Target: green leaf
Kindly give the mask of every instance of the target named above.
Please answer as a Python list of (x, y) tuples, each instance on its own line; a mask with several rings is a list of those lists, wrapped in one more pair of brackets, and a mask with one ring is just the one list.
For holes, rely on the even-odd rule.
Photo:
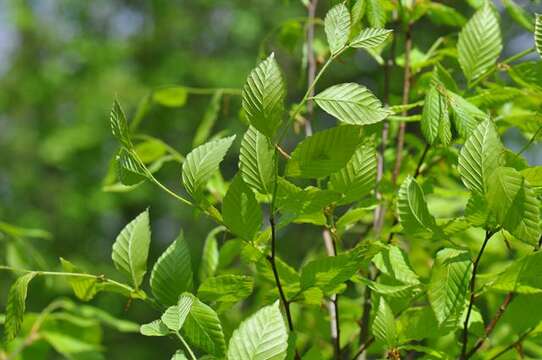
[(274, 170), (273, 161), (274, 153), (274, 149), (269, 139), (253, 127), (249, 127), (242, 140), (239, 158), (239, 169), (244, 182), (252, 188), (262, 194), (269, 194), (271, 191), (271, 186)]
[(451, 133), (449, 118), (448, 104), (446, 98), (441, 93), (437, 87), (444, 88), (439, 84), (435, 85), (432, 85), (426, 95), (422, 114), (421, 127), (423, 133), (429, 144), (434, 144), (438, 138), (444, 145), (448, 145), (451, 137)]
[(151, 177), (149, 171), (142, 162), (136, 152), (125, 148), (121, 148), (118, 154), (116, 159), (118, 164), (118, 171), (119, 179), (121, 183), (128, 186), (140, 183), (146, 179)]
[(430, 232), (438, 231), (435, 218), (429, 212), (422, 188), (418, 184), (415, 179), (409, 176), (404, 181), (399, 190), (397, 204), (397, 208), (399, 220), (405, 232), (413, 235)]
[(419, 285), (420, 283), (419, 277), (413, 270), (405, 253), (397, 246), (389, 246), (389, 248), (376, 254), (373, 259), (375, 266), (384, 274), (402, 283), (412, 285)]
[(458, 165), (458, 169), (462, 180), (466, 187), (473, 192), (485, 194), (487, 188), (487, 184), (493, 172), (503, 163), (504, 159), (503, 154), (504, 150), (492, 120), (486, 120), (478, 125), (466, 142), (460, 152)]
[(391, 30), (379, 28), (365, 28), (351, 41), (350, 46), (356, 48), (373, 49), (378, 47), (384, 43), (393, 31)]
[(534, 166), (521, 170), (520, 172), (521, 174), (530, 185), (534, 187), (542, 187), (542, 166)]
[(366, 16), (369, 23), (371, 27), (378, 28), (384, 28), (386, 21), (386, 12), (384, 8), (383, 4), (381, 0), (366, 0)]
[(347, 126), (340, 126), (319, 132), (307, 138), (298, 144), (287, 163), (286, 172), (287, 176), (307, 178), (323, 178), (343, 168), (351, 158), (363, 139), (361, 127), (351, 125)]
[(534, 33), (536, 48), (538, 53), (542, 58), (542, 15), (540, 14), (536, 14), (535, 17), (535, 29)]
[(209, 179), (219, 170), (219, 166), (235, 138), (235, 136), (225, 138), (211, 141), (199, 146), (190, 152), (183, 163), (182, 170), (182, 180), (186, 190), (193, 197), (198, 198)]
[(196, 147), (204, 143), (209, 137), (211, 130), (217, 119), (219, 114), (222, 97), (222, 91), (216, 91), (213, 95), (201, 121), (198, 127), (194, 136), (192, 146)]
[(167, 326), (160, 320), (155, 320), (151, 322), (146, 324), (141, 325), (140, 329), (140, 333), (145, 336), (165, 336), (169, 334), (170, 332)]
[(477, 11), (464, 27), (459, 35), (459, 39), (457, 45), (458, 55), (458, 59), (464, 74), (469, 82), (477, 78), (495, 64), (502, 50), (502, 40), (498, 20), (494, 10), (487, 2), (485, 5)]
[(181, 350), (179, 350), (172, 356), (171, 360), (188, 360), (185, 355)]
[(473, 193), (469, 199), (466, 206), (465, 213), (466, 218), (469, 223), (474, 226), (481, 226), (485, 228), (488, 224), (488, 221), (490, 217), (490, 213), (488, 207), (487, 201), (483, 195), (479, 193)]
[(245, 240), (250, 241), (254, 238), (255, 234), (260, 230), (262, 222), (262, 212), (253, 192), (244, 182), (241, 176), (238, 173), (234, 178), (223, 200), (222, 211), (225, 225), (235, 234)]
[[(89, 301), (94, 298), (97, 293), (99, 289), (97, 285), (98, 281), (97, 278), (71, 277), (68, 277), (68, 281), (73, 291), (77, 298), (83, 301)], [(80, 271), (76, 266), (67, 260), (60, 258), (61, 266), (65, 272), (75, 273), (79, 273)]]
[(217, 275), (219, 276), (207, 278), (199, 287), (197, 295), (202, 301), (209, 302), (235, 303), (247, 297), (252, 293), (253, 287), (253, 280), (250, 276), (236, 275)]
[(228, 359), (249, 360), (281, 360), (286, 358), (288, 343), (288, 332), (279, 308), (279, 303), (277, 300), (273, 305), (267, 306), (261, 309), (241, 324), (238, 329), (234, 331), (230, 340), (228, 350)]
[(191, 309), (192, 305), (194, 301), (194, 297), (190, 294), (186, 293), (187, 294), (182, 294), (179, 298), (177, 305), (170, 306), (161, 316), (161, 320), (170, 330), (175, 331), (179, 331), (182, 327)]
[(427, 14), (431, 21), (436, 24), (441, 25), (458, 27), (462, 27), (468, 20), (459, 12), (452, 7), (440, 3), (432, 2), (427, 4)]
[(468, 252), (454, 249), (446, 248), (438, 252), (431, 273), (430, 281), (428, 287), (428, 298), (440, 326), (447, 326), (456, 327), (465, 307), (467, 298), (468, 287), (472, 272), (472, 263)]
[(449, 104), (452, 110), (453, 118), (455, 127), (461, 136), (466, 139), (472, 134), (481, 121), (488, 120), (488, 115), (486, 114), (474, 105), (460, 96), (448, 90), (448, 96)]
[(533, 254), (529, 255), (517, 260), (513, 261), (511, 265), (506, 268), (491, 284), (491, 288), (494, 289), (506, 292), (512, 292), (520, 294), (527, 294), (542, 293), (542, 252), (538, 251)]
[(336, 54), (339, 51), (344, 48), (349, 39), (351, 20), (349, 10), (343, 3), (339, 3), (328, 11), (325, 18), (325, 31), (330, 50), (332, 54)]
[(388, 110), (384, 109), (380, 100), (376, 97), (364, 86), (354, 83), (345, 83), (336, 85), (330, 87), (318, 94), (313, 98), (322, 109), (342, 122), (350, 124), (363, 125), (371, 124), (379, 122), (383, 120), (390, 114)]
[(183, 335), (188, 339), (189, 343), (195, 346), (201, 350), (220, 358), (224, 357), (226, 352), (226, 347), (222, 327), (219, 319), (215, 311), (207, 305), (194, 297), (191, 309), (181, 330)]
[(176, 240), (162, 253), (156, 262), (152, 270), (150, 278), (150, 284), (153, 294), (160, 303), (167, 306), (176, 304), (181, 294), (186, 291), (192, 291), (193, 287), (193, 275), (190, 255), (190, 251), (181, 231)]
[(526, 183), (522, 175), (515, 169), (508, 167), (499, 167), (493, 174), (488, 184), (487, 199), (489, 207), (496, 215), (497, 221), (501, 225), (519, 240), (532, 245), (537, 245), (541, 235), (540, 220), (540, 203), (530, 185)]
[(117, 237), (112, 249), (112, 259), (117, 269), (125, 273), (130, 279), (136, 290), (139, 289), (146, 271), (148, 254), (151, 238), (151, 234), (148, 208), (128, 224), (124, 228)]
[(330, 189), (343, 193), (342, 203), (346, 203), (358, 200), (365, 195), (371, 192), (376, 187), (376, 175), (377, 169), (376, 152), (374, 147), (364, 145), (359, 147), (343, 169), (331, 175), (329, 183)]
[(261, 62), (250, 74), (243, 89), (242, 100), (242, 107), (249, 122), (252, 126), (271, 139), (281, 124), (284, 110), (284, 100), (286, 92), (285, 84), (273, 53), (268, 58)]
[(226, 230), (226, 227), (220, 226), (211, 231), (207, 236), (203, 247), (202, 256), (199, 269), (199, 279), (200, 283), (204, 281), (209, 277), (214, 276), (214, 275), (219, 263), (219, 256), (218, 243), (216, 237), (217, 234)]
[(379, 304), (377, 309), (375, 318), (372, 326), (372, 330), (375, 338), (384, 342), (385, 342), (388, 347), (392, 347), (396, 346), (398, 342), (398, 338), (395, 318), (392, 310), (382, 296), (379, 300)]
[(117, 138), (122, 145), (129, 149), (133, 147), (130, 139), (128, 123), (124, 112), (121, 107), (119, 102), (115, 99), (112, 110), (110, 114), (110, 123), (112, 130), (113, 135)]
[(187, 89), (183, 87), (177, 86), (172, 86), (156, 90), (153, 94), (153, 100), (157, 103), (164, 106), (171, 107), (181, 107), (185, 105), (187, 100), (188, 94)]
[(18, 334), (21, 328), (24, 316), (28, 286), (30, 282), (38, 273), (30, 272), (19, 277), (12, 285), (9, 290), (6, 305), (6, 312), (4, 324), (4, 339), (5, 343), (11, 342)]

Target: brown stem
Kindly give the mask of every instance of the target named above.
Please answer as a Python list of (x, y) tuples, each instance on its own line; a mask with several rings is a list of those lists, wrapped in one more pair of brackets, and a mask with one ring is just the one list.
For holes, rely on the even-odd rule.
[(467, 357), (468, 333), (468, 326), (471, 314), (475, 299), (476, 276), (480, 260), (487, 245), (494, 232), (487, 230), (486, 235), (481, 248), (474, 262), (473, 267), (472, 274), (470, 282), (470, 296), (469, 303), (466, 316), (463, 327), (462, 340), (462, 347), (460, 359), (463, 360), (469, 359)]
[[(307, 4), (308, 14), (308, 19), (306, 32), (307, 54), (308, 71), (307, 74), (307, 82), (309, 87), (313, 84), (316, 74), (316, 60), (313, 48), (314, 38), (314, 31), (315, 25), (314, 21), (318, 0), (312, 0)], [(309, 99), (307, 102), (307, 116), (305, 124), (304, 122), (306, 136), (312, 136), (312, 128), (311, 124), (314, 107), (313, 100), (310, 98), (314, 96), (314, 87), (312, 87), (309, 95)]]
[[(410, 94), (411, 80), (410, 61), (410, 57), (412, 46), (412, 28), (413, 24), (409, 23), (405, 32), (405, 40), (404, 63), (403, 93), (402, 102), (403, 105), (408, 104)], [(406, 126), (406, 122), (401, 122), (399, 126), (399, 131), (397, 136), (396, 153), (396, 159), (392, 175), (392, 184), (396, 184), (400, 171), (402, 160), (402, 154), (404, 146), (404, 141)], [(403, 109), (402, 116), (408, 116), (408, 111)]]
[(478, 340), (470, 351), (466, 354), (465, 359), (468, 359), (474, 355), (483, 345), (495, 328), (497, 324), (508, 307), (514, 296), (514, 292), (509, 292), (506, 296), (498, 309), (490, 323), (486, 326), (484, 336)]

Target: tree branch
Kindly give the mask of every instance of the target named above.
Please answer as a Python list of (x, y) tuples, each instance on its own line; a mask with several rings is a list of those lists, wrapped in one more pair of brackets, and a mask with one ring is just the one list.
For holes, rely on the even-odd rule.
[(474, 262), (472, 274), (470, 282), (470, 296), (468, 308), (466, 317), (464, 323), (462, 337), (462, 347), (460, 359), (463, 360), (469, 359), (467, 357), (468, 333), (468, 326), (471, 314), (475, 299), (476, 276), (480, 260), (487, 245), (494, 232), (487, 230), (486, 235), (481, 248)]

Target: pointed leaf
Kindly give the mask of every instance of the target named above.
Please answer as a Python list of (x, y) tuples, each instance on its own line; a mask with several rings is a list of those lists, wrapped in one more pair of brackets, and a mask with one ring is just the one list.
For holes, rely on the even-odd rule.
[(499, 138), (498, 134), (492, 121), (486, 120), (478, 125), (466, 142), (460, 152), (458, 168), (462, 180), (466, 187), (473, 192), (485, 194), (487, 188), (487, 184), (492, 174), (503, 162), (503, 148)]
[(161, 320), (170, 330), (175, 331), (179, 331), (182, 327), (191, 309), (194, 299), (192, 295), (188, 294), (184, 294), (180, 296), (177, 305), (171, 306), (161, 315)]
[(381, 0), (366, 0), (366, 16), (369, 23), (371, 27), (378, 28), (384, 28), (386, 21), (386, 13), (385, 9)]
[(160, 303), (167, 306), (176, 304), (181, 294), (186, 291), (192, 291), (193, 287), (193, 275), (190, 255), (190, 251), (182, 233), (182, 231), (177, 238), (163, 253), (156, 262), (152, 270), (150, 280), (150, 284), (153, 294)]
[(345, 46), (348, 41), (350, 30), (350, 24), (351, 22), (349, 10), (343, 3), (339, 3), (328, 11), (325, 18), (325, 31), (331, 53), (334, 54), (341, 50)]
[(149, 219), (149, 213), (147, 209), (130, 222), (120, 233), (117, 237), (112, 249), (112, 259), (117, 269), (125, 273), (130, 279), (134, 287), (138, 289), (141, 284), (146, 271), (148, 254), (151, 238), (151, 233)]
[(286, 358), (288, 345), (288, 332), (277, 301), (272, 305), (263, 308), (242, 323), (237, 330), (235, 330), (229, 342), (228, 359), (249, 360), (282, 360)]
[(200, 194), (203, 188), (210, 178), (219, 170), (219, 166), (235, 138), (235, 136), (225, 138), (211, 141), (199, 146), (190, 152), (183, 163), (182, 170), (182, 179), (186, 190), (191, 196), (197, 198)]
[(252, 293), (253, 287), (253, 280), (250, 276), (234, 275), (217, 275), (219, 276), (209, 278), (201, 284), (198, 290), (197, 295), (202, 301), (211, 302), (235, 303), (247, 297)]
[(242, 140), (239, 159), (239, 167), (241, 175), (245, 183), (255, 190), (263, 194), (269, 194), (271, 191), (271, 184), (273, 177), (274, 166), (273, 165), (274, 149), (269, 139), (253, 127), (249, 127)]
[(145, 336), (165, 336), (169, 334), (170, 332), (167, 326), (160, 320), (155, 320), (150, 323), (145, 324), (141, 325), (140, 329), (140, 333)]
[(242, 177), (238, 174), (234, 178), (223, 200), (222, 212), (225, 225), (235, 234), (248, 241), (252, 240), (261, 227), (262, 221), (262, 212), (253, 192), (243, 181)]
[(110, 123), (113, 135), (117, 138), (122, 145), (129, 149), (131, 149), (133, 146), (130, 139), (128, 123), (124, 112), (121, 107), (119, 102), (115, 99), (110, 115)]
[(540, 203), (533, 190), (518, 171), (509, 167), (499, 167), (493, 174), (488, 184), (487, 199), (489, 207), (496, 215), (497, 221), (501, 225), (519, 240), (532, 245), (537, 245), (541, 235), (540, 218)]
[(419, 285), (420, 283), (419, 276), (414, 272), (406, 255), (398, 246), (389, 246), (389, 248), (382, 251), (373, 257), (373, 261), (378, 270), (384, 274), (402, 283), (410, 285)]
[[(83, 301), (88, 301), (92, 299), (97, 293), (99, 291), (97, 278), (73, 277), (68, 277), (68, 282), (69, 282), (76, 297)], [(60, 258), (61, 266), (65, 272), (75, 273), (79, 273), (80, 271), (76, 266), (67, 260)]]
[(429, 144), (434, 144), (438, 138), (441, 140), (445, 146), (450, 142), (446, 140), (451, 130), (450, 129), (448, 106), (447, 100), (436, 87), (443, 86), (439, 84), (437, 85), (432, 85), (426, 95), (424, 105), (422, 116), (421, 125), (422, 132), (427, 140)]
[(343, 193), (342, 203), (346, 203), (358, 200), (363, 196), (369, 193), (375, 188), (376, 182), (376, 174), (377, 170), (376, 153), (374, 147), (364, 145), (359, 147), (344, 168), (330, 176), (330, 189)]
[(384, 43), (393, 31), (391, 30), (379, 28), (365, 28), (351, 41), (350, 46), (356, 48), (373, 49), (378, 47)]
[(288, 161), (286, 169), (287, 176), (293, 176), (305, 178), (320, 178), (325, 177), (343, 168), (352, 157), (362, 140), (362, 132), (361, 127), (350, 125), (336, 127), (323, 131), (317, 133), (307, 138), (297, 145), (296, 149), (292, 152), (291, 157)]
[(202, 252), (202, 256), (199, 269), (199, 279), (200, 283), (204, 281), (209, 277), (214, 276), (214, 275), (219, 263), (219, 258), (220, 254), (218, 248), (218, 243), (216, 237), (217, 234), (226, 230), (226, 227), (221, 226), (214, 229), (207, 235)]
[(457, 326), (460, 317), (465, 309), (469, 282), (471, 277), (472, 269), (472, 263), (468, 252), (460, 250), (446, 248), (437, 253), (435, 263), (432, 269), (430, 280), (428, 287), (428, 298), (439, 324), (453, 327)]
[(325, 111), (344, 123), (362, 125), (370, 124), (379, 122), (385, 119), (390, 113), (382, 107), (382, 103), (364, 86), (354, 83), (345, 83), (332, 86), (313, 97), (317, 104)]
[(417, 183), (415, 179), (409, 176), (402, 184), (398, 195), (397, 206), (398, 216), (401, 224), (406, 233), (413, 234), (418, 234), (426, 232), (431, 232), (437, 230), (436, 220), (429, 212), (422, 188)]
[(219, 358), (225, 357), (226, 347), (222, 327), (219, 318), (214, 310), (193, 296), (193, 301), (192, 306), (182, 328), (181, 332), (187, 339), (189, 343), (206, 352)]
[(448, 90), (448, 97), (453, 116), (455, 128), (462, 137), (466, 139), (471, 135), (479, 124), (479, 123), (488, 119), (488, 115), (483, 112), (478, 108), (462, 97)]
[(542, 252), (539, 251), (516, 260), (501, 273), (499, 275), (491, 284), (491, 288), (502, 291), (523, 294), (529, 294), (542, 293)]
[(379, 340), (384, 341), (388, 347), (392, 347), (398, 344), (398, 338), (395, 318), (392, 310), (385, 300), (381, 296), (375, 318), (373, 324), (373, 333), (375, 337)]
[(14, 339), (18, 334), (21, 328), (22, 323), (26, 306), (26, 299), (29, 282), (38, 274), (34, 272), (30, 272), (19, 277), (12, 285), (9, 289), (6, 306), (6, 312), (4, 326), (4, 340), (7, 344)]
[(272, 53), (268, 58), (261, 62), (250, 74), (243, 89), (242, 100), (242, 107), (247, 118), (250, 124), (259, 131), (268, 137), (272, 137), (281, 124), (284, 110), (284, 100), (286, 93), (285, 85), (278, 65)]
[(473, 16), (463, 28), (460, 34), (457, 45), (458, 55), (458, 59), (466, 78), (470, 82), (478, 77), (495, 64), (502, 50), (502, 40), (498, 20), (494, 9), (486, 2)]

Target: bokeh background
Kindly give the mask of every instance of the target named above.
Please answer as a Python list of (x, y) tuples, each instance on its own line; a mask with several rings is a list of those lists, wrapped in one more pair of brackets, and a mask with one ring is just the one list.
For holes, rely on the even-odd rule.
[[(47, 231), (51, 237), (23, 237), (37, 252), (22, 244), (16, 246), (0, 234), (0, 260), (53, 269), (58, 267), (58, 257), (62, 256), (88, 269), (114, 274), (110, 259), (111, 245), (122, 226), (148, 206), (151, 210), (153, 241), (151, 259), (155, 259), (182, 227), (191, 245), (195, 266), (206, 234), (213, 226), (211, 222), (148, 184), (132, 192), (106, 192), (102, 187), (117, 146), (110, 132), (109, 115), (113, 99), (118, 98), (130, 117), (134, 114), (140, 101), (157, 87), (173, 84), (209, 88), (221, 87), (241, 88), (248, 73), (262, 55), (275, 51), (284, 70), (291, 100), (298, 99), (306, 84), (303, 56), (304, 26), (298, 19), (307, 16), (301, 0), (107, 0), (85, 1), (61, 0), (0, 0), (0, 222)], [(192, 138), (212, 98), (205, 95), (190, 95), (182, 107), (151, 106), (140, 126), (141, 131), (159, 137), (184, 155), (192, 148)], [(106, 357), (139, 359), (164, 358), (173, 352), (171, 341), (108, 332), (105, 337)], [(381, 94), (378, 64), (366, 54), (358, 52), (346, 56), (341, 66), (333, 67), (320, 86), (347, 80), (360, 82)], [(246, 127), (239, 119), (239, 96), (224, 96), (213, 132), (242, 133)], [(135, 304), (125, 311), (124, 299), (111, 295), (101, 295), (93, 302), (117, 316), (143, 322), (153, 316), (146, 307)], [(502, 28), (505, 41), (504, 57), (532, 46), (532, 36), (503, 13)], [(296, 239), (281, 249), (282, 256), (294, 265), (319, 234), (293, 227), (286, 238)], [(54, 292), (45, 281), (37, 281), (30, 289), (29, 310), (39, 310), (59, 294), (69, 295), (69, 289), (56, 283)], [(440, 34), (450, 32), (450, 28), (421, 22), (414, 31), (415, 42), (425, 51)], [(180, 165), (168, 162), (160, 172), (160, 178), (172, 188), (180, 191)], [(0, 272), (0, 308), (4, 307), (10, 275)], [(230, 154), (222, 168), (227, 179), (235, 172), (237, 159)], [(512, 132), (505, 138), (512, 150), (520, 149), (525, 140)], [(473, 11), (464, 1), (443, 1), (469, 16)], [(527, 155), (532, 164), (542, 164), (540, 147), (532, 147)], [(540, 3), (526, 0), (516, 2), (530, 11), (541, 10)], [(322, 18), (334, 1), (320, 0), (317, 15)], [(324, 52), (322, 30), (317, 28), (316, 52)], [(316, 119), (316, 129), (324, 127), (329, 120), (320, 112)], [(400, 72), (393, 74), (398, 89), (402, 81)]]

